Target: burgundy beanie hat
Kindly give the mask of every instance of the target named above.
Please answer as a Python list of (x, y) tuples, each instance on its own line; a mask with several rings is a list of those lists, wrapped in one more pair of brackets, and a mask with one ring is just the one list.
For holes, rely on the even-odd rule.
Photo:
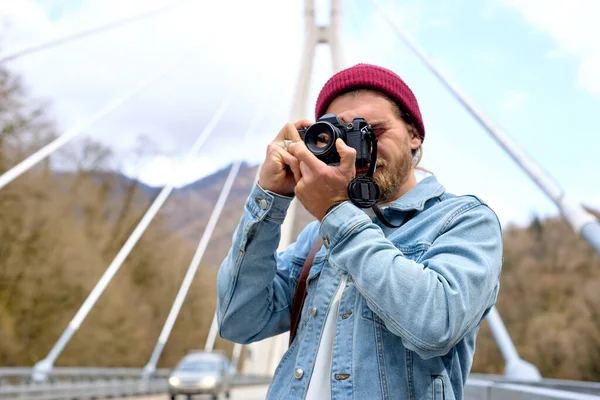
[(411, 90), (399, 76), (390, 70), (385, 68), (373, 65), (361, 63), (337, 73), (328, 80), (321, 90), (316, 103), (315, 114), (315, 119), (320, 118), (334, 99), (344, 93), (356, 89), (368, 89), (377, 91), (384, 94), (397, 103), (400, 109), (408, 112), (423, 141), (425, 135), (425, 131), (417, 100)]

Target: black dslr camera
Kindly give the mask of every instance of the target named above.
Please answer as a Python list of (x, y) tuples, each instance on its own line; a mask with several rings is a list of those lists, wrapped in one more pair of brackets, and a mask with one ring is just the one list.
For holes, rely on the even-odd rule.
[(372, 142), (376, 140), (369, 124), (362, 118), (355, 118), (352, 122), (342, 123), (335, 114), (325, 114), (314, 124), (308, 127), (299, 130), (300, 135), (309, 150), (318, 158), (329, 165), (337, 165), (340, 161), (340, 157), (335, 145), (337, 138), (341, 138), (348, 146), (356, 149), (356, 165), (365, 165), (371, 162), (372, 154)]

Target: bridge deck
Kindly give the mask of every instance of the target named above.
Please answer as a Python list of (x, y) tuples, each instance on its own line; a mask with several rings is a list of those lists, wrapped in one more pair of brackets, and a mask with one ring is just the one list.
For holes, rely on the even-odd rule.
[[(266, 396), (268, 386), (260, 386), (258, 387), (245, 387), (236, 389), (231, 391), (231, 395), (230, 400), (264, 400)], [(140, 400), (170, 400), (170, 397), (166, 395), (158, 395), (154, 396), (136, 397), (119, 398), (115, 400), (133, 400), (131, 399)], [(210, 396), (194, 396), (194, 399), (202, 400), (206, 399), (210, 399)], [(221, 396), (220, 399), (225, 399), (225, 396)], [(185, 397), (181, 396), (178, 398), (184, 399)]]

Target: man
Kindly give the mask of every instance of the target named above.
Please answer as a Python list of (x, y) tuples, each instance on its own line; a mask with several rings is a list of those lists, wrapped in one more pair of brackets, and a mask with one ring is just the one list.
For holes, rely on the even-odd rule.
[[(273, 399), (461, 399), (466, 378), (470, 370), (480, 323), (497, 299), (502, 255), (501, 227), (493, 211), (475, 196), (451, 196), (432, 175), (417, 182), (414, 170), (425, 134), (417, 99), (398, 75), (378, 66), (360, 64), (336, 74), (325, 84), (318, 97), (315, 118), (331, 112), (345, 123), (362, 116), (371, 125), (378, 139), (378, 164), (374, 177), (380, 189), (383, 219), (400, 228), (392, 228), (348, 200), (348, 185), (355, 176), (366, 172), (355, 166), (356, 151), (338, 138), (336, 145), (341, 160), (338, 166), (327, 165), (310, 152), (299, 136), (298, 130), (312, 123), (305, 120), (286, 125), (269, 145), (258, 183), (249, 197), (229, 253), (221, 266), (218, 277), (218, 310), (219, 332), (223, 338), (240, 343), (248, 343), (289, 331), (294, 294), (304, 264), (315, 241), (320, 237), (324, 244), (316, 254), (306, 284), (307, 292), (297, 330), (290, 346), (275, 372), (267, 397)], [(295, 243), (279, 254), (275, 254), (287, 208), (294, 194), (317, 220), (303, 230)]]

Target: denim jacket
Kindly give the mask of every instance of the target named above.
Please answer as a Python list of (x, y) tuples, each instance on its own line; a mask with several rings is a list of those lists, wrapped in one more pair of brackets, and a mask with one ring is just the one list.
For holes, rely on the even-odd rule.
[(306, 394), (328, 309), (333, 296), (341, 282), (346, 282), (338, 311), (331, 367), (331, 399), (462, 399), (465, 381), (471, 368), (480, 322), (494, 304), (498, 294), (502, 257), (501, 227), (495, 213), (477, 197), (450, 195), (434, 176), (424, 179), (403, 196), (382, 210), (389, 222), (399, 224), (414, 209), (417, 213), (399, 229), (388, 228), (348, 201), (331, 210), (321, 222), (311, 222), (285, 251), (277, 253), (282, 223), (291, 199), (264, 190), (257, 185), (247, 200), (244, 213), (233, 237), (232, 246), (217, 275), (219, 334), (225, 339), (245, 344), (286, 332), (290, 329), (290, 310), (293, 294), (304, 262), (317, 236), (323, 237), (324, 245), (316, 255), (307, 282), (308, 291), (296, 337), (277, 367), (267, 397), (271, 399), (303, 399)]

